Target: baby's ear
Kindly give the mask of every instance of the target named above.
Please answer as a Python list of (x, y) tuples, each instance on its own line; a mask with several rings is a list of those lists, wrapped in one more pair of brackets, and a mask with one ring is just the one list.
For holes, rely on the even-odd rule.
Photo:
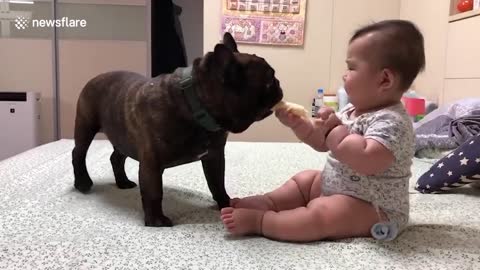
[(381, 71), (380, 78), (380, 87), (383, 89), (389, 89), (394, 87), (396, 83), (398, 83), (399, 77), (398, 79), (398, 74), (387, 68), (385, 68)]

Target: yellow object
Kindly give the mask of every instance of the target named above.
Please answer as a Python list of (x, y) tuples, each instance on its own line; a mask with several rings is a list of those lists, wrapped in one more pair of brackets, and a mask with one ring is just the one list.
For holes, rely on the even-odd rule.
[(302, 106), (298, 104), (284, 101), (281, 101), (275, 105), (272, 109), (275, 111), (279, 109), (281, 109), (285, 108), (287, 111), (292, 113), (300, 117), (308, 117), (308, 111)]
[(339, 109), (338, 99), (337, 96), (327, 95), (325, 95), (323, 101), (325, 106), (330, 107), (335, 111), (337, 112)]

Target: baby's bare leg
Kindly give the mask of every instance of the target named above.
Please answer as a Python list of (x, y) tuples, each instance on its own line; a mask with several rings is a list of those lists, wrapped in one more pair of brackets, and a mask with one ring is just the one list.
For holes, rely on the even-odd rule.
[(321, 178), (320, 180), (321, 171), (313, 170), (306, 170), (308, 171), (303, 171), (295, 175), (280, 187), (273, 191), (262, 195), (251, 196), (240, 199), (236, 198), (231, 200), (231, 206), (235, 208), (242, 208), (279, 211), (296, 208), (302, 206), (306, 206), (311, 199), (320, 196), (321, 192)]
[(327, 238), (334, 239), (353, 237), (366, 237), (370, 236), (370, 230), (373, 225), (379, 221), (375, 208), (369, 203), (349, 196), (341, 195), (333, 195), (331, 196), (321, 196), (310, 201), (306, 207), (299, 207), (295, 209), (277, 212), (271, 211), (264, 211), (252, 209), (242, 209), (226, 208), (222, 209), (222, 215), (232, 215), (228, 220), (224, 220), (228, 230), (235, 235), (256, 234), (260, 234), (272, 239), (289, 241), (306, 242), (319, 240)]

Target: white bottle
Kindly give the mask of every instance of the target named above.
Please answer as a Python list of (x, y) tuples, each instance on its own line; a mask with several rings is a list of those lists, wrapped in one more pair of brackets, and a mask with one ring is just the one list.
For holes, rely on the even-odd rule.
[(323, 106), (323, 102), (324, 90), (321, 88), (317, 90), (317, 96), (315, 98), (315, 106), (319, 107)]
[(312, 108), (312, 117), (316, 117), (317, 115), (318, 110), (323, 106), (323, 92), (324, 92), (323, 88), (319, 88), (316, 95), (313, 99)]
[(338, 110), (340, 111), (349, 103), (349, 99), (345, 89), (343, 88), (345, 87), (341, 87), (337, 90), (338, 106)]

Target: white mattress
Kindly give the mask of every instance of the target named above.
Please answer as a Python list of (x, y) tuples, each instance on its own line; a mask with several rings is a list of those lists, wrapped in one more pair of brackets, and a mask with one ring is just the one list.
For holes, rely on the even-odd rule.
[[(74, 190), (71, 160), (72, 140), (61, 140), (37, 148), (0, 162), (0, 269), (348, 269), (480, 269), (480, 190), (469, 187), (461, 188), (449, 194), (422, 195), (411, 189), (411, 225), (397, 240), (390, 242), (379, 242), (372, 239), (363, 238), (302, 244), (278, 242), (259, 237), (233, 238), (226, 234), (210, 194), (199, 162), (168, 169), (164, 174), (164, 210), (176, 225), (171, 228), (153, 228), (144, 226), (139, 189), (121, 190), (115, 187), (109, 159), (112, 150), (108, 141), (94, 141), (88, 154), (87, 163), (94, 185), (92, 192), (86, 196)], [(268, 191), (282, 184), (288, 177), (303, 169), (324, 167), (325, 154), (320, 154), (299, 143), (260, 143), (228, 142), (226, 150), (226, 186), (230, 196), (243, 196)], [(415, 159), (411, 187), (420, 174), (428, 169), (430, 163)], [(130, 179), (138, 183), (138, 163), (127, 158), (126, 171)]]

